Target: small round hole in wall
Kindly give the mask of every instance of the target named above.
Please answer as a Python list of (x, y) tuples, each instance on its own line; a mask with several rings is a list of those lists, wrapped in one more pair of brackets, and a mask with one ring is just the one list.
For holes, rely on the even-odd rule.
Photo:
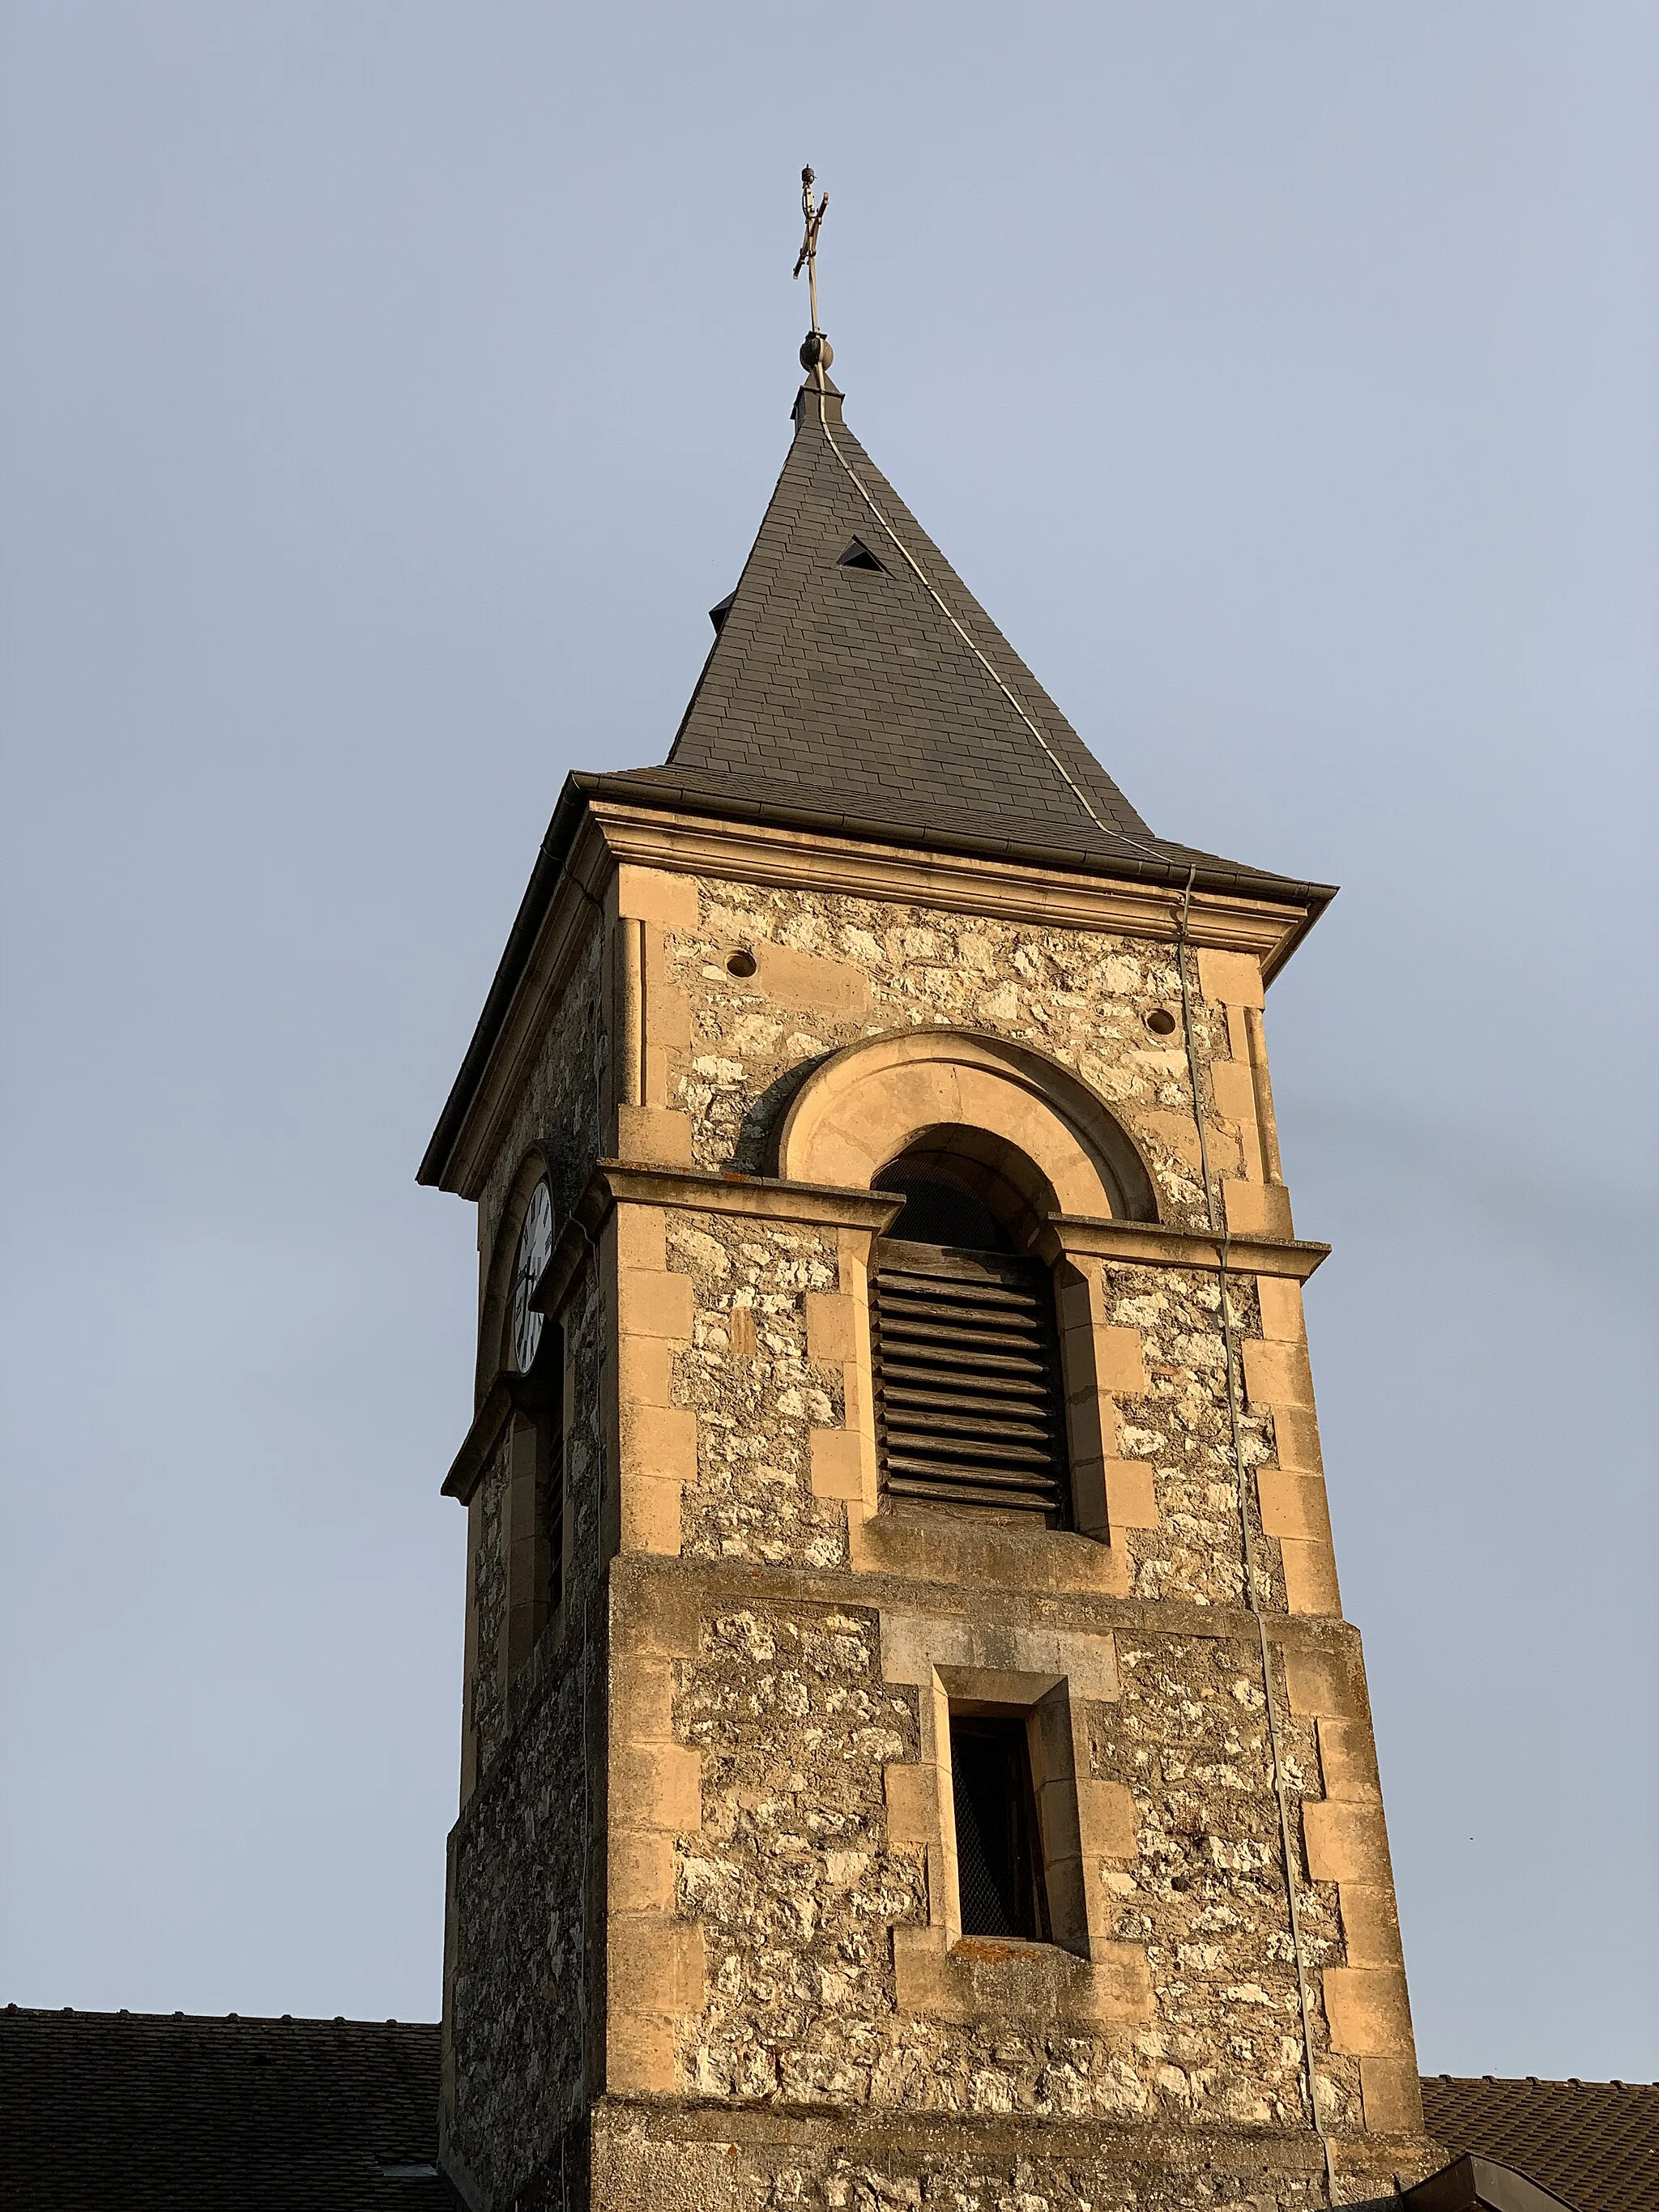
[(1167, 1008), (1160, 1007), (1153, 1010), (1146, 1018), (1146, 1026), (1151, 1032), (1160, 1038), (1167, 1038), (1174, 1034), (1177, 1027), (1177, 1022), (1174, 1014)]
[(752, 952), (740, 949), (730, 954), (726, 963), (727, 970), (732, 975), (740, 978), (752, 977), (756, 973), (757, 963)]

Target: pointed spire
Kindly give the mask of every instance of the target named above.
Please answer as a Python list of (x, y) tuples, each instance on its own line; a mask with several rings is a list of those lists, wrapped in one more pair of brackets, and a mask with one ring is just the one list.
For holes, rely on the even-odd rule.
[(1166, 854), (878, 470), (842, 419), (842, 394), (817, 362), (796, 397), (794, 441), (736, 589), (716, 608), (717, 639), (661, 775), (725, 786), (732, 797), (852, 814), (901, 835), (928, 827), (1080, 850)]
[(807, 274), (811, 325), (799, 353), (807, 374), (794, 400), (794, 440), (737, 586), (710, 611), (717, 637), (663, 769), (626, 771), (623, 779), (716, 811), (813, 818), (899, 842), (1009, 850), (1177, 882), (1188, 868), (1264, 885), (1283, 881), (1154, 836), (844, 423), (842, 392), (828, 374), (834, 351), (818, 320), (817, 246), (830, 196), (813, 203), (814, 173), (802, 171), (803, 240), (793, 274)]

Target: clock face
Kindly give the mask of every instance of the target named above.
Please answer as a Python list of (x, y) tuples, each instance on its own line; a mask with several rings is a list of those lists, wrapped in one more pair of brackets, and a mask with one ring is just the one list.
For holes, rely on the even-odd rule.
[(552, 1207), (549, 1186), (544, 1179), (536, 1185), (524, 1218), (515, 1258), (510, 1302), (514, 1361), (520, 1372), (527, 1371), (535, 1358), (543, 1331), (544, 1316), (531, 1307), (530, 1298), (550, 1255), (552, 1244)]

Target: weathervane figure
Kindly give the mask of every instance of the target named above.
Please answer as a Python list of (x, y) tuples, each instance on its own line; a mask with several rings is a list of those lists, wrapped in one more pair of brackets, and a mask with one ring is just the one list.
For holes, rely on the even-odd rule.
[(814, 173), (810, 165), (802, 170), (802, 208), (805, 224), (803, 240), (792, 275), (798, 280), (804, 266), (808, 275), (811, 329), (799, 350), (803, 367), (816, 373), (821, 387), (824, 374), (833, 358), (833, 348), (819, 327), (816, 275), (816, 258), (818, 234), (830, 200), (826, 190), (815, 208), (813, 199)]

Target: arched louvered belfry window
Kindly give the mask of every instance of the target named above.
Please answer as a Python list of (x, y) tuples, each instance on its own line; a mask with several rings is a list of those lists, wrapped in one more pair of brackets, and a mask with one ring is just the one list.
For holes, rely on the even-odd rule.
[(1049, 1268), (1022, 1250), (1030, 1210), (1006, 1179), (942, 1143), (927, 1143), (902, 1155), (874, 1178), (874, 1188), (903, 1198), (903, 1210), (876, 1249), (871, 1302), (878, 1439), (883, 1488), (889, 1496), (966, 1512), (1025, 1516), (1050, 1527), (1067, 1527), (1071, 1518), (1062, 1387), (1053, 1279)]

